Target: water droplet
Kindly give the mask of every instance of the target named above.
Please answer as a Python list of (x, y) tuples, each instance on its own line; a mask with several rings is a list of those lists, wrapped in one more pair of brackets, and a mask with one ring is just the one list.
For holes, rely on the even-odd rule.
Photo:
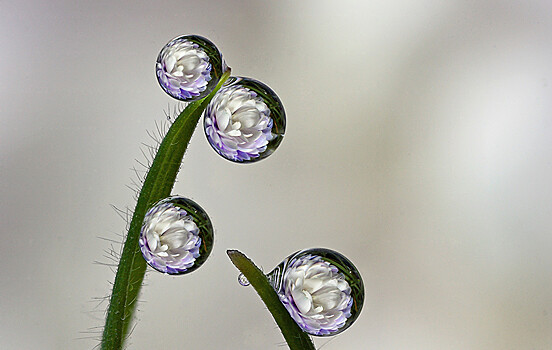
[(156, 270), (167, 274), (176, 275), (189, 273), (200, 267), (212, 251), (214, 238), (212, 223), (206, 213), (198, 204), (191, 200), (183, 197), (174, 196), (162, 200), (155, 204), (145, 215), (139, 239), (139, 245), (143, 256), (147, 263)]
[(280, 299), (292, 317), (305, 332), (315, 336), (333, 336), (346, 330), (358, 318), (364, 302), (364, 287), (360, 273), (352, 263), (343, 255), (332, 250), (321, 248), (315, 248), (300, 251), (292, 254), (267, 275), (269, 281), (279, 295)]
[(240, 163), (256, 162), (267, 157), (274, 152), (281, 142), (285, 132), (286, 120), (284, 108), (278, 96), (266, 85), (258, 81), (249, 78), (231, 77), (213, 98), (204, 113), (204, 128), (208, 141), (217, 153), (228, 160)]
[(245, 287), (250, 285), (250, 283), (243, 273), (239, 273), (241, 274), (238, 277), (238, 281), (240, 285), (245, 286)]
[(174, 98), (182, 101), (189, 102), (201, 99), (208, 95), (218, 83), (222, 75), (228, 68), (220, 52), (214, 44), (206, 38), (195, 35), (183, 35), (172, 40), (163, 47), (158, 56), (156, 64), (156, 73), (158, 81), (164, 91)]

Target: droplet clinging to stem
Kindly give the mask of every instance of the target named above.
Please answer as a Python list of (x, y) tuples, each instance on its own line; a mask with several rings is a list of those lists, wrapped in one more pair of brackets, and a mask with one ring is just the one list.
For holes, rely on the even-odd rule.
[(158, 56), (156, 64), (156, 73), (158, 81), (163, 90), (174, 98), (186, 102), (196, 101), (205, 97), (211, 92), (218, 83), (222, 75), (228, 68), (220, 52), (212, 42), (205, 38), (195, 35), (183, 35), (172, 40), (163, 47)]
[(286, 120), (284, 108), (278, 96), (266, 85), (253, 79), (238, 77), (231, 77), (222, 89), (214, 96), (204, 113), (204, 128), (208, 141), (216, 152), (223, 157), (233, 162), (244, 163), (256, 162), (267, 157), (274, 152), (281, 142), (285, 132)]
[(203, 264), (211, 252), (213, 245), (213, 230), (211, 222), (204, 210), (197, 203), (183, 197), (169, 197), (157, 203), (149, 210), (145, 216), (140, 234), (139, 243), (142, 254), (147, 263), (156, 270), (164, 273), (177, 275), (192, 272)]
[(267, 275), (269, 281), (279, 295), (280, 299), (292, 317), (303, 331), (316, 336), (331, 336), (342, 332), (352, 325), (359, 315), (363, 305), (364, 297), (364, 288), (361, 276), (355, 266), (345, 257), (341, 254), (332, 250), (321, 248), (315, 248), (296, 252), (288, 257)]

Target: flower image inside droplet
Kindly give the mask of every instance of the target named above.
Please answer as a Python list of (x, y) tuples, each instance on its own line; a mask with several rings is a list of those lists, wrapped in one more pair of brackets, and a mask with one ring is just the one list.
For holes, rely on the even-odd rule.
[(166, 92), (171, 96), (179, 100), (188, 102), (200, 99), (208, 95), (214, 88), (227, 67), (221, 54), (214, 44), (207, 39), (196, 35), (187, 35), (175, 38), (162, 48), (158, 56), (156, 66), (156, 73), (158, 81), (162, 88)]
[(139, 244), (143, 257), (150, 266), (161, 272), (169, 274), (183, 274), (191, 272), (200, 267), (208, 257), (213, 247), (213, 230), (211, 222), (204, 210), (196, 203), (189, 199), (175, 196), (164, 199), (153, 206), (145, 215), (139, 239)]
[(240, 285), (245, 286), (249, 286), (250, 284), (250, 283), (243, 273), (239, 273), (241, 274), (238, 277), (238, 281)]
[(358, 317), (363, 305), (364, 297), (364, 286), (359, 272), (349, 260), (339, 253), (328, 249), (318, 248), (298, 252), (287, 258), (270, 273), (266, 276), (277, 292), (282, 302), (299, 327), (309, 334), (317, 336), (329, 336), (337, 334), (348, 328)]
[(254, 162), (265, 158), (272, 154), (282, 141), (285, 131), (286, 120), (283, 105), (275, 93), (266, 85), (258, 81), (249, 78), (231, 77), (225, 86), (216, 93), (204, 113), (204, 130), (210, 144), (218, 154), (231, 161), (243, 163)]

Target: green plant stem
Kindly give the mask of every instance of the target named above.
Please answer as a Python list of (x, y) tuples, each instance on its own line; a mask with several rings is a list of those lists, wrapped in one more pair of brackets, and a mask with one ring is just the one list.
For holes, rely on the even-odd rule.
[(236, 250), (228, 250), (227, 253), (233, 263), (245, 276), (264, 302), (280, 329), (288, 345), (291, 350), (315, 350), (315, 347), (307, 333), (303, 332), (289, 314), (287, 310), (283, 305), (274, 289), (270, 284), (267, 278), (259, 268), (246, 256), (242, 253)]
[(230, 75), (230, 68), (222, 76), (217, 86), (208, 96), (187, 106), (173, 123), (160, 145), (153, 162), (144, 181), (129, 228), (122, 252), (114, 283), (101, 343), (101, 350), (120, 350), (129, 334), (138, 296), (143, 281), (146, 268), (146, 263), (141, 254), (138, 243), (140, 231), (144, 217), (148, 209), (156, 202), (169, 196), (173, 187), (183, 157), (191, 137), (204, 110), (214, 95)]

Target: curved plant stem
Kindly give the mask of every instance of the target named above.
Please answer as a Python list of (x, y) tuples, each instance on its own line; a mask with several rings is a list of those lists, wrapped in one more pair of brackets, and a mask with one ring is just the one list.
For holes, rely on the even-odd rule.
[(202, 113), (214, 95), (230, 75), (230, 68), (222, 76), (217, 86), (205, 99), (191, 103), (185, 108), (172, 125), (160, 145), (154, 160), (144, 181), (129, 228), (116, 275), (107, 315), (101, 343), (101, 350), (121, 350), (128, 335), (139, 292), (143, 281), (146, 268), (146, 264), (141, 254), (138, 243), (141, 226), (145, 215), (149, 207), (159, 200), (169, 196), (174, 184), (182, 159), (194, 130)]
[(244, 275), (259, 295), (269, 310), (280, 329), (288, 345), (291, 350), (316, 350), (308, 334), (303, 332), (291, 317), (286, 309), (281, 302), (277, 294), (262, 271), (246, 256), (242, 253), (236, 250), (228, 250), (227, 253), (233, 263)]

